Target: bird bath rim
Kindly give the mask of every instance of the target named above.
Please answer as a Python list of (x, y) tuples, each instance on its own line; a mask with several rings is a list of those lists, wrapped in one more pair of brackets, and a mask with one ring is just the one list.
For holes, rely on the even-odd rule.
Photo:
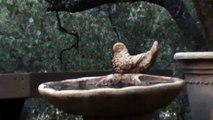
[(206, 51), (204, 52), (179, 52), (174, 55), (174, 59), (179, 60), (186, 60), (201, 59), (213, 59), (213, 52), (211, 51), (207, 51), (209, 52)]
[[(51, 82), (46, 82), (42, 84), (40, 84), (38, 88), (39, 92), (45, 93), (47, 94), (49, 93), (57, 95), (58, 94), (62, 95), (64, 94), (69, 95), (67, 94), (71, 95), (78, 94), (76, 95), (83, 94), (90, 96), (88, 95), (94, 94), (94, 92), (100, 93), (104, 92), (116, 92), (116, 94), (121, 94), (126, 91), (133, 90), (137, 90), (135, 91), (142, 89), (145, 91), (151, 89), (163, 87), (165, 87), (165, 83), (168, 86), (182, 85), (184, 83), (182, 79), (177, 78), (173, 77), (161, 76), (154, 75), (142, 74), (134, 74), (137, 75), (142, 75), (152, 77), (162, 77), (160, 78), (165, 79), (172, 80), (172, 82), (162, 83), (155, 84), (147, 86), (143, 85), (145, 86), (139, 85), (141, 86), (130, 86), (119, 88), (104, 88), (98, 87), (100, 88), (87, 89), (83, 89), (77, 90), (79, 89), (67, 90), (57, 90), (46, 86), (49, 84), (56, 83), (59, 81)], [(92, 77), (82, 77), (74, 79), (67, 79), (60, 81), (63, 82), (77, 82), (86, 81), (92, 79), (97, 79), (104, 76), (98, 76), (94, 77), (94, 76)], [(44, 89), (45, 87), (45, 91)]]

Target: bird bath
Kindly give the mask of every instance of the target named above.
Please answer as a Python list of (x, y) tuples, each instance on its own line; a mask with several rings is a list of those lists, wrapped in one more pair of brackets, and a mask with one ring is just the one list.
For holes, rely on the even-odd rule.
[(158, 109), (166, 106), (171, 103), (181, 90), (183, 86), (183, 80), (173, 77), (157, 76), (153, 75), (141, 74), (111, 74), (106, 76), (86, 77), (74, 79), (70, 79), (54, 82), (47, 82), (40, 85), (38, 89), (41, 95), (45, 98), (51, 103), (60, 109), (68, 113), (79, 115), (83, 115), (84, 120), (151, 120), (153, 112)]
[(158, 109), (166, 106), (171, 103), (173, 99), (177, 96), (183, 86), (183, 80), (173, 77), (158, 76), (143, 74), (139, 74), (142, 72), (150, 68), (150, 67), (156, 59), (158, 46), (158, 42), (156, 40), (149, 51), (136, 55), (130, 55), (127, 48), (124, 44), (120, 42), (115, 44), (113, 47), (114, 56), (112, 61), (113, 63), (113, 67), (116, 73), (103, 76), (86, 77), (73, 79), (69, 79), (57, 82), (49, 82), (41, 84), (38, 89), (41, 95), (47, 99), (51, 103), (65, 112), (74, 114), (79, 115), (83, 115), (84, 120), (151, 120), (153, 112)]

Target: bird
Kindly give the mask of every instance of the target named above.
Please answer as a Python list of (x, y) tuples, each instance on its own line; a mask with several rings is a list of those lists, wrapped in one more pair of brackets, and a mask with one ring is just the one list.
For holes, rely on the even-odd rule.
[(118, 73), (141, 73), (148, 70), (153, 65), (156, 60), (157, 55), (158, 51), (158, 42), (156, 41), (154, 41), (152, 46), (150, 50), (146, 52), (134, 55), (130, 55), (127, 48), (124, 43), (120, 42), (115, 43), (113, 46), (113, 50), (114, 56), (113, 54), (112, 64), (115, 72)]

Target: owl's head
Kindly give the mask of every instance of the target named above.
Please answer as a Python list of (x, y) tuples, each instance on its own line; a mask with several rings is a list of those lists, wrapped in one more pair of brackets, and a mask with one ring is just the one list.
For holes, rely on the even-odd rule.
[(127, 52), (128, 51), (125, 45), (121, 42), (118, 42), (114, 44), (113, 47), (113, 51), (114, 53), (118, 53), (122, 51), (126, 51)]

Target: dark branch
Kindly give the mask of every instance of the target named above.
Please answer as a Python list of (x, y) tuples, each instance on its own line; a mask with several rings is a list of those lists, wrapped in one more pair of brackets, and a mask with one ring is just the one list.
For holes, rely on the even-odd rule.
[(63, 65), (63, 53), (66, 51), (68, 51), (74, 48), (78, 49), (79, 45), (80, 38), (79, 33), (73, 30), (71, 31), (69, 31), (63, 27), (62, 28), (61, 22), (58, 11), (56, 11), (56, 16), (58, 23), (59, 30), (63, 33), (66, 33), (75, 37), (76, 38), (76, 42), (69, 47), (61, 50), (59, 54), (59, 59), (61, 64)]
[(121, 41), (121, 38), (119, 33), (116, 27), (113, 23), (112, 17), (111, 14), (111, 5), (109, 5), (108, 8), (108, 17), (112, 27), (113, 27), (113, 31), (114, 31), (117, 37), (118, 41)]
[(59, 30), (63, 33), (68, 33), (66, 34), (72, 35), (76, 37), (76, 40), (79, 40), (79, 37), (78, 32), (74, 31), (75, 30), (69, 31), (63, 27), (62, 28), (61, 22), (58, 11), (56, 11), (56, 16), (58, 23)]
[(62, 3), (62, 0), (54, 0), (53, 4), (52, 2), (51, 4), (49, 0), (48, 0), (49, 5), (47, 9), (49, 11), (59, 11), (74, 12), (78, 12), (86, 10), (100, 6), (104, 4), (116, 3), (123, 2), (129, 2), (131, 3), (139, 1), (144, 1), (156, 4), (161, 4), (163, 0), (78, 0), (74, 1), (71, 3)]

